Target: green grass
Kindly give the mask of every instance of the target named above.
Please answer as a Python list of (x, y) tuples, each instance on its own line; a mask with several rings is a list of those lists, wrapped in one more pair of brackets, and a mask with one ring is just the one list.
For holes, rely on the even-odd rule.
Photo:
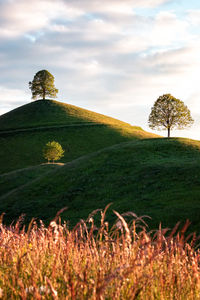
[[(38, 100), (22, 106), (11, 111), (1, 116), (0, 117), (0, 131), (11, 129), (37, 127), (44, 126), (63, 125), (67, 125), (77, 123), (98, 123), (114, 125), (121, 126), (125, 126), (130, 125), (126, 123), (110, 117), (100, 114), (84, 109), (68, 104), (62, 103), (58, 101), (52, 100)], [(139, 126), (135, 128), (142, 130)]]
[[(184, 237), (185, 228), (178, 234), (157, 230), (161, 221), (163, 227), (173, 227), (180, 220), (184, 225), (186, 218), (192, 221), (189, 231), (200, 233), (200, 141), (185, 139), (164, 139), (144, 131), (140, 128), (99, 114), (54, 101), (35, 101), (0, 117), (0, 214), (5, 212), (4, 221), (8, 225), (24, 213), (26, 225), (32, 218), (42, 219), (49, 227), (38, 227), (34, 221), (26, 233), (22, 218), (15, 225), (11, 224), (9, 228), (1, 224), (0, 270), (0, 299), (38, 299), (42, 298), (99, 299), (173, 299), (199, 299), (200, 282), (199, 267), (199, 251), (194, 248), (193, 240)], [(42, 149), (47, 142), (57, 140), (66, 152), (60, 164), (43, 164)], [(112, 209), (122, 213), (129, 211), (135, 212), (138, 216), (148, 215), (153, 218), (147, 221), (150, 230), (138, 232), (138, 220), (142, 224), (140, 218), (132, 220), (126, 215), (125, 219), (131, 223), (121, 223), (123, 230), (119, 227), (110, 228), (116, 218), (116, 213)], [(98, 219), (99, 211), (85, 222), (76, 223), (81, 219), (86, 219), (91, 211), (102, 208), (112, 202), (104, 221), (104, 214), (101, 209), (101, 220)], [(68, 209), (62, 213), (62, 218), (68, 223), (62, 226), (50, 222), (59, 210), (67, 205)], [(24, 132), (15, 129), (30, 129)], [(119, 214), (117, 225), (122, 218)], [(69, 230), (76, 224), (76, 228)]]
[[(66, 125), (70, 125), (71, 115), (71, 106), (54, 101), (39, 101), (26, 105), (0, 117), (0, 125), (9, 128), (9, 123), (11, 127), (16, 126), (15, 128), (28, 126), (28, 117), (31, 126), (35, 125), (39, 126), (28, 131), (4, 133), (0, 132), (0, 174), (14, 170), (40, 164), (45, 162), (42, 154), (42, 150), (46, 143), (54, 140), (60, 143), (65, 151), (65, 154), (61, 161), (62, 162), (70, 161), (78, 157), (109, 146), (119, 143), (134, 139), (156, 137), (156, 135), (146, 132), (139, 128), (117, 120), (81, 109), (72, 107), (73, 115), (73, 119), (76, 124), (80, 124), (80, 115), (82, 116), (81, 123), (83, 125), (55, 128), (40, 128), (39, 125), (44, 125), (48, 121), (54, 120), (58, 126), (65, 116)], [(94, 126), (87, 125), (89, 119), (93, 120)], [(27, 112), (29, 107), (32, 117)], [(34, 114), (34, 108), (37, 113)], [(69, 109), (69, 115), (66, 114)], [(18, 116), (19, 122), (16, 121)], [(46, 109), (46, 114), (43, 110)], [(77, 113), (77, 118), (75, 117)]]
[(22, 169), (15, 171), (10, 172), (2, 175), (0, 175), (0, 197), (10, 192), (23, 186), (33, 180), (37, 179), (45, 174), (51, 170), (53, 170), (62, 166), (63, 165), (57, 164), (41, 164), (41, 165), (33, 167)]
[[(114, 203), (112, 207), (120, 212), (131, 210), (140, 215), (145, 214), (151, 216), (150, 227), (157, 227), (161, 220), (164, 226), (172, 226), (178, 221), (183, 221), (188, 218), (193, 222), (193, 229), (199, 230), (200, 226), (199, 216), (200, 210), (200, 142), (187, 139), (172, 139), (152, 138), (157, 136), (144, 131), (142, 129), (117, 120), (70, 105), (50, 100), (36, 101), (23, 106), (0, 117), (1, 130), (0, 135), (0, 174), (5, 173), (19, 169), (20, 170), (0, 177), (0, 189), (1, 193), (0, 212), (6, 212), (6, 221), (10, 222), (22, 213), (27, 214), (27, 222), (33, 217), (37, 217), (47, 221), (51, 219), (61, 207), (68, 206), (68, 210), (64, 215), (65, 219), (69, 217), (73, 226), (80, 218), (84, 218), (94, 209), (103, 207), (110, 202)], [(59, 142), (65, 151), (65, 155), (61, 161), (65, 166), (51, 170), (52, 166), (41, 166), (45, 161), (42, 155), (42, 150), (45, 144), (53, 140)], [(13, 131), (21, 128), (29, 128), (29, 131)], [(19, 171), (30, 166), (36, 167)], [(49, 128), (61, 125), (66, 127)], [(113, 216), (109, 215), (112, 222)]]
[(45, 162), (42, 151), (46, 143), (54, 140), (60, 143), (65, 151), (64, 156), (60, 161), (63, 162), (67, 162), (84, 155), (115, 144), (125, 142), (134, 139), (155, 136), (144, 131), (136, 130), (131, 127), (112, 127), (104, 125), (106, 126), (86, 126), (63, 128), (30, 132), (22, 132), (0, 137), (0, 174), (14, 170), (34, 165), (37, 165)]
[[(139, 215), (148, 215), (152, 217), (152, 221), (149, 222), (151, 228), (157, 227), (161, 220), (163, 226), (172, 226), (179, 221), (185, 221), (188, 217), (192, 222), (191, 229), (199, 231), (200, 225), (199, 215), (200, 211), (200, 142), (186, 139), (149, 139), (147, 140), (138, 140), (111, 147), (93, 154), (87, 157), (68, 164), (57, 170), (51, 172), (48, 176), (44, 176), (39, 182), (31, 184), (22, 190), (13, 194), (0, 203), (0, 211), (7, 211), (7, 220), (10, 221), (17, 217), (22, 213), (27, 213), (27, 220), (34, 216), (46, 220), (50, 220), (61, 207), (68, 206), (68, 211), (64, 214), (65, 218), (70, 219), (73, 226), (81, 218), (85, 218), (93, 209), (100, 208), (111, 202), (113, 203), (113, 208), (120, 212), (129, 211), (133, 211)], [(110, 219), (112, 222), (112, 215)]]

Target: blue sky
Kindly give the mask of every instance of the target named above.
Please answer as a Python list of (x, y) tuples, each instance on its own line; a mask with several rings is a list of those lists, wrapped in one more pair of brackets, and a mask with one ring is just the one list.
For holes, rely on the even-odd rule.
[(179, 16), (185, 17), (185, 16), (187, 13), (187, 11), (192, 9), (196, 10), (200, 8), (200, 5), (198, 0), (179, 0), (173, 1), (175, 0), (171, 0), (164, 2), (161, 4), (153, 7), (143, 7), (135, 9), (138, 13), (143, 15), (150, 16), (150, 15), (153, 16), (161, 11), (161, 10), (174, 11), (176, 12), (177, 16), (181, 17)]
[[(46, 69), (55, 76), (55, 86), (59, 89), (58, 100), (112, 116), (132, 124), (141, 126), (146, 130), (151, 131), (148, 127), (148, 118), (152, 105), (161, 94), (169, 93), (185, 102), (190, 110), (195, 122), (191, 129), (182, 131), (173, 131), (171, 136), (184, 136), (200, 140), (200, 86), (199, 82), (200, 58), (200, 2), (195, 0), (63, 0), (0, 0), (0, 114), (32, 101), (28, 83), (39, 70)], [(166, 135), (166, 131), (159, 134)]]

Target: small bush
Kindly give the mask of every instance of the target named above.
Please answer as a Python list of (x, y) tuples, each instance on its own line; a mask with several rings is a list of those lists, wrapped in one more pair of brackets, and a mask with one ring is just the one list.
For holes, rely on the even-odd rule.
[(53, 163), (58, 160), (62, 157), (63, 157), (64, 150), (63, 150), (61, 145), (57, 142), (55, 141), (51, 141), (53, 142), (48, 142), (43, 150), (43, 152), (44, 158), (48, 160), (48, 162), (53, 161)]

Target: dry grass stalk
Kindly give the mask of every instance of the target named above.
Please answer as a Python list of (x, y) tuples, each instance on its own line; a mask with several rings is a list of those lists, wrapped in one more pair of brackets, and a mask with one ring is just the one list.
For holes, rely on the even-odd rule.
[[(0, 299), (100, 299), (165, 299), (196, 300), (200, 299), (200, 251), (194, 247), (198, 239), (195, 234), (186, 236), (186, 232), (189, 222), (178, 232), (179, 223), (172, 230), (159, 228), (155, 234), (148, 232), (142, 219), (129, 212), (122, 215), (115, 213), (121, 226), (109, 229), (109, 225), (105, 220), (105, 214), (109, 206), (102, 212), (99, 229), (94, 223), (94, 216), (99, 210), (92, 213), (87, 221), (81, 220), (71, 231), (66, 224), (58, 224), (59, 213), (47, 228), (41, 221), (39, 226), (32, 220), (26, 232), (21, 217), (16, 224), (7, 227), (0, 223)], [(132, 216), (133, 220), (128, 224), (124, 218)], [(141, 227), (137, 227), (141, 221)]]

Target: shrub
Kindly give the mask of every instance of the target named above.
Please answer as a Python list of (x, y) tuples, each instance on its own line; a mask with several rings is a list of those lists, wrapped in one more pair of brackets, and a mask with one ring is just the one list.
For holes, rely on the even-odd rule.
[(62, 157), (63, 157), (64, 150), (63, 150), (61, 145), (57, 142), (55, 141), (51, 141), (53, 142), (48, 142), (44, 148), (43, 151), (44, 158), (48, 160), (48, 164), (50, 161), (54, 161), (53, 162), (58, 160)]

